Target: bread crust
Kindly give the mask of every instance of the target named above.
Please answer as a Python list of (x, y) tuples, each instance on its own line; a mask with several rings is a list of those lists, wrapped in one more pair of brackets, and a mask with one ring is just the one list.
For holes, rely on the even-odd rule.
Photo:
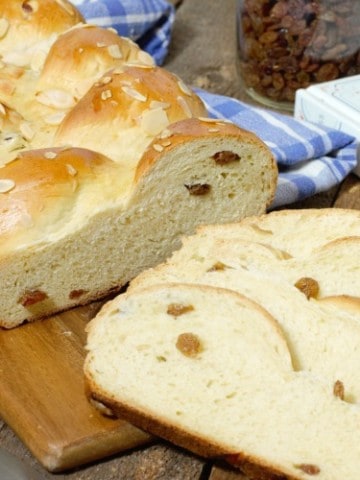
[[(267, 147), (262, 140), (251, 132), (245, 130), (231, 123), (221, 120), (215, 120), (203, 117), (177, 121), (169, 125), (165, 133), (163, 132), (155, 138), (146, 149), (136, 169), (135, 182), (154, 164), (163, 153), (164, 149), (170, 151), (180, 145), (194, 138), (211, 139), (216, 144), (217, 139), (232, 139), (242, 137), (245, 143), (256, 146), (259, 151), (259, 155), (269, 159), (268, 167), (269, 181), (269, 189), (272, 193), (268, 200), (266, 207), (270, 205), (273, 200), (275, 195), (278, 175), (277, 165), (274, 157), (270, 155)], [(225, 153), (229, 157), (228, 163), (246, 161), (250, 159), (244, 159), (231, 156), (231, 152), (220, 152), (217, 153)], [(216, 156), (213, 162), (217, 163)]]
[(8, 28), (3, 36), (0, 40), (0, 53), (4, 54), (10, 51), (20, 49), (25, 46), (29, 46), (29, 42), (34, 43), (38, 41), (46, 39), (53, 33), (60, 33), (77, 24), (84, 21), (83, 17), (80, 13), (71, 3), (66, 0), (43, 0), (39, 1), (23, 0), (1, 0), (0, 5), (0, 18), (8, 23)]
[(32, 233), (41, 236), (43, 231), (55, 224), (55, 219), (61, 215), (60, 221), (66, 222), (66, 215), (69, 215), (77, 200), (80, 190), (102, 177), (120, 174), (119, 168), (111, 160), (96, 152), (79, 148), (49, 148), (23, 152), (16, 160), (8, 164), (6, 168), (0, 169), (0, 181), (13, 181), (13, 188), (5, 194), (0, 195), (0, 258), (5, 256), (10, 251), (15, 251), (20, 247), (25, 249), (27, 245), (31, 248), (33, 237)]

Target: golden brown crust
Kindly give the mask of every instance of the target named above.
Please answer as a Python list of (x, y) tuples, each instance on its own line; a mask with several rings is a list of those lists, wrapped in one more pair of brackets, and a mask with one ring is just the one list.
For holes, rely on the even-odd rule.
[(0, 40), (0, 53), (23, 48), (31, 43), (48, 38), (52, 33), (60, 33), (77, 24), (84, 21), (83, 17), (80, 13), (71, 3), (66, 0), (0, 0), (0, 17), (4, 25), (8, 27)]
[[(145, 135), (147, 127), (154, 130), (158, 133), (162, 130), (163, 122), (163, 117), (166, 117), (165, 126), (186, 117), (206, 115), (206, 110), (199, 97), (192, 92), (184, 93), (181, 81), (174, 75), (159, 67), (125, 66), (121, 69), (112, 71), (107, 74), (89, 90), (87, 94), (82, 98), (67, 116), (59, 127), (55, 141), (59, 144), (76, 138), (76, 130), (89, 126), (108, 125), (114, 127), (114, 122), (117, 122), (117, 128), (121, 127), (125, 128), (138, 127), (143, 128)], [(159, 126), (155, 125), (158, 118)], [(147, 116), (151, 117), (147, 123)]]
[(114, 398), (110, 399), (107, 395), (100, 391), (99, 386), (88, 375), (85, 379), (86, 389), (89, 397), (100, 403), (117, 417), (125, 420), (133, 425), (150, 434), (168, 441), (195, 454), (205, 458), (214, 458), (223, 459), (237, 469), (239, 469), (244, 473), (252, 480), (299, 480), (300, 477), (287, 476), (282, 473), (270, 465), (266, 465), (258, 460), (240, 452), (231, 452), (219, 444), (215, 444), (172, 424), (167, 424), (161, 419), (159, 419), (150, 414), (146, 414), (132, 405), (122, 403)]
[(91, 378), (86, 378), (89, 390), (93, 398), (107, 406), (116, 416), (125, 420), (144, 431), (173, 443), (181, 447), (189, 450), (196, 454), (206, 458), (222, 457), (234, 453), (226, 450), (220, 445), (216, 445), (186, 431), (169, 424), (168, 426), (162, 421), (150, 415), (145, 415), (132, 405), (121, 404), (114, 399), (110, 399), (98, 391), (98, 387), (92, 382)]
[(2, 246), (11, 238), (15, 239), (20, 230), (28, 230), (39, 217), (43, 216), (50, 207), (49, 222), (55, 217), (56, 205), (64, 210), (71, 209), (74, 199), (78, 195), (77, 188), (80, 183), (93, 182), (103, 168), (113, 170), (115, 165), (112, 161), (98, 153), (89, 150), (78, 148), (51, 148), (27, 151), (20, 154), (17, 159), (0, 169), (0, 184), (2, 188), (0, 195), (0, 232)]
[(319, 302), (328, 305), (332, 305), (337, 308), (342, 309), (351, 313), (357, 314), (360, 310), (360, 293), (359, 296), (355, 297), (347, 295), (337, 295), (325, 297), (318, 299)]
[(71, 29), (60, 35), (49, 51), (37, 86), (37, 92), (52, 88), (65, 88), (70, 87), (76, 97), (80, 98), (100, 76), (112, 68), (117, 66), (121, 67), (125, 63), (144, 64), (153, 65), (154, 63), (151, 57), (143, 51), (129, 39), (119, 36), (111, 30), (85, 24)]
[[(136, 181), (145, 174), (164, 152), (168, 152), (180, 145), (197, 138), (210, 138), (214, 140), (222, 138), (230, 139), (231, 138), (238, 139), (256, 145), (261, 150), (265, 156), (272, 156), (267, 146), (256, 136), (251, 132), (242, 129), (236, 125), (225, 121), (208, 119), (200, 117), (198, 118), (193, 118), (176, 121), (170, 125), (153, 140), (145, 151), (137, 167), (135, 178)], [(277, 177), (277, 166), (274, 158), (272, 158), (272, 170)], [(230, 158), (229, 162), (241, 159)], [(214, 157), (214, 163), (221, 163)]]

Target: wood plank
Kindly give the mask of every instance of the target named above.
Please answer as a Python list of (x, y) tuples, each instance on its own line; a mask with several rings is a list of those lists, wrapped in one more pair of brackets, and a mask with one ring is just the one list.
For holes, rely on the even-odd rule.
[(71, 468), (139, 445), (150, 440), (150, 436), (123, 421), (107, 418), (91, 405), (86, 398), (83, 375), (85, 327), (90, 317), (97, 311), (98, 303), (90, 306), (72, 310), (45, 320), (25, 325), (18, 329), (0, 331), (0, 382), (1, 386), (0, 405), (0, 413), (3, 418), (47, 470), (56, 471)]
[(341, 186), (336, 200), (334, 204), (335, 207), (342, 208), (360, 209), (360, 178), (353, 174), (347, 177)]
[(216, 465), (212, 468), (209, 480), (249, 480), (247, 476), (240, 472), (227, 466), (220, 466)]

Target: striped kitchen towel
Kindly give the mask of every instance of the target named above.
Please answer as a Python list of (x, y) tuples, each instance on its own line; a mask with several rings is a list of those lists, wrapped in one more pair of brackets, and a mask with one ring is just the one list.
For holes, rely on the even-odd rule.
[(357, 153), (358, 143), (355, 138), (341, 131), (328, 128), (324, 126), (298, 120), (292, 117), (261, 108), (251, 106), (232, 98), (197, 90), (212, 117), (227, 119), (246, 129), (256, 133), (268, 146), (272, 151), (277, 161), (279, 169), (279, 177), (276, 195), (272, 208), (292, 203), (325, 191), (339, 184), (357, 165)]
[[(201, 90), (196, 90), (203, 100), (211, 116), (230, 120), (241, 127), (254, 132), (266, 143), (273, 152), (279, 166), (279, 177), (276, 196), (271, 208), (287, 205), (325, 191), (339, 184), (357, 165), (357, 143), (354, 138), (340, 131), (327, 128), (323, 126), (308, 123), (268, 110), (251, 106), (229, 97), (214, 94)], [(116, 29), (120, 35), (128, 36), (139, 43), (142, 48), (152, 55), (159, 65), (163, 62), (167, 53), (171, 36), (171, 30), (174, 19), (174, 8), (165, 0), (72, 0), (88, 22)]]

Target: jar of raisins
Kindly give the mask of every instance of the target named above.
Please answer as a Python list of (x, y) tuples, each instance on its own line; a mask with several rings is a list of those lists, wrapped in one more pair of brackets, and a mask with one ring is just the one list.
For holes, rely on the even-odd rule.
[(237, 24), (239, 67), (241, 79), (248, 94), (254, 99), (271, 107), (292, 110), (296, 90), (314, 84), (360, 73), (360, 0), (238, 0), (237, 9)]

